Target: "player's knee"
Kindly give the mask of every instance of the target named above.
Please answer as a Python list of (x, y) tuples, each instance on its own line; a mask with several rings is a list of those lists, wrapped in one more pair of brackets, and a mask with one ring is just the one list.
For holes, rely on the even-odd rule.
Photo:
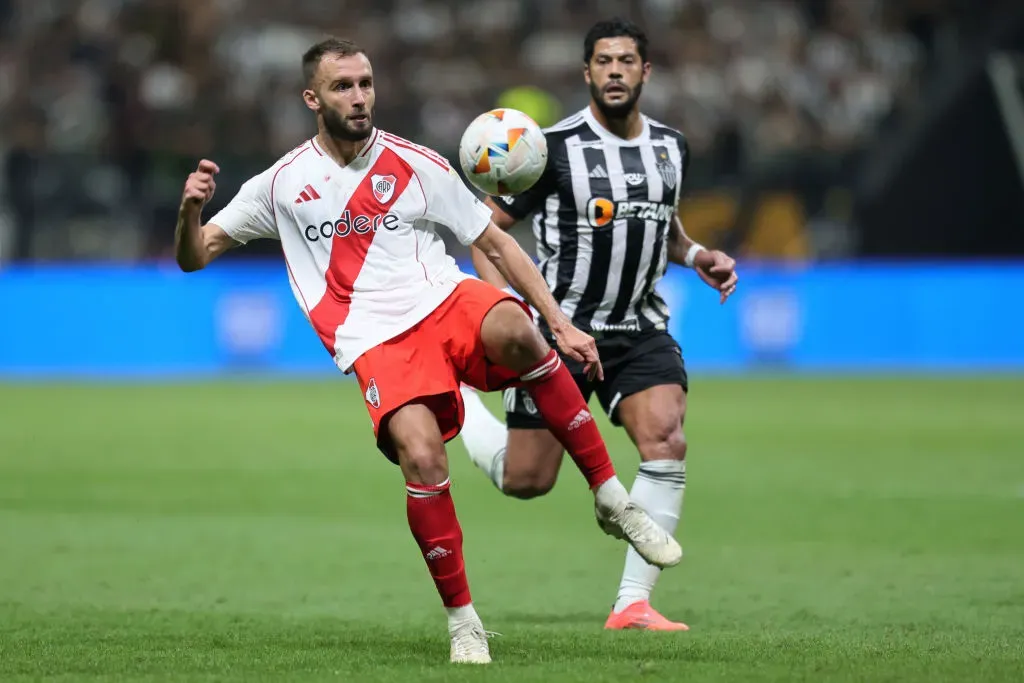
[(513, 474), (506, 472), (502, 490), (506, 495), (525, 500), (543, 496), (551, 491), (555, 483), (554, 478), (547, 476), (543, 473)]
[(428, 422), (406, 420), (401, 423), (399, 430), (390, 425), (394, 450), (404, 474), (409, 482), (432, 485), (441, 484), (448, 476), (448, 470), (444, 444), (439, 431)]
[(526, 318), (524, 313), (523, 320), (509, 331), (506, 346), (507, 353), (518, 359), (521, 359), (523, 364), (530, 365), (542, 361), (549, 351), (549, 347), (536, 326)]
[(517, 371), (526, 369), (542, 360), (549, 351), (549, 347), (537, 327), (521, 307), (511, 302), (504, 302), (496, 306), (490, 315), (494, 316), (490, 328), (491, 332), (485, 340), (489, 358), (493, 361)]
[(441, 484), (448, 476), (448, 471), (446, 459), (443, 447), (439, 444), (431, 444), (425, 443), (397, 448), (400, 463), (408, 481), (414, 483), (433, 485)]

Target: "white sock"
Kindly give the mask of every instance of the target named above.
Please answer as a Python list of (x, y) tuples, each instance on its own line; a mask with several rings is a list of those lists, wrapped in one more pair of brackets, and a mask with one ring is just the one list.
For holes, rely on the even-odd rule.
[[(685, 461), (669, 460), (642, 462), (630, 495), (632, 500), (647, 511), (651, 518), (670, 534), (674, 534), (680, 517), (685, 487)], [(619, 612), (635, 602), (649, 599), (661, 570), (647, 563), (633, 548), (628, 547), (624, 570), (613, 612)]]
[(459, 624), (472, 620), (479, 621), (479, 617), (476, 612), (474, 607), (471, 603), (467, 605), (458, 607), (450, 607), (446, 608), (449, 626), (450, 629)]
[(487, 475), (498, 489), (502, 491), (504, 472), (506, 446), (508, 433), (506, 425), (495, 417), (487, 408), (476, 391), (470, 387), (464, 385), (460, 388), (465, 408), (465, 419), (461, 434), (464, 445), (473, 463)]
[(598, 487), (594, 492), (597, 505), (600, 509), (610, 511), (624, 506), (629, 500), (629, 494), (617, 476), (613, 476)]

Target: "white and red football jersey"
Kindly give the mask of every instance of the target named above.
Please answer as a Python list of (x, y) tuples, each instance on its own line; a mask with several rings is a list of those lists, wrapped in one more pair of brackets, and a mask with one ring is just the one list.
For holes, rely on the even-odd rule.
[(266, 171), (246, 182), (229, 204), (209, 220), (242, 244), (257, 238), (273, 238), (281, 241), (293, 294), (341, 371), (348, 372), (357, 358), (367, 350), (410, 329), (439, 306), (468, 275), (460, 271), (435, 230), (439, 225), (451, 230), (462, 244), (472, 244), (488, 225), (492, 212), (471, 192), (441, 154), (375, 128), (366, 146), (349, 165), (341, 167), (325, 153), (315, 138), (292, 150)]

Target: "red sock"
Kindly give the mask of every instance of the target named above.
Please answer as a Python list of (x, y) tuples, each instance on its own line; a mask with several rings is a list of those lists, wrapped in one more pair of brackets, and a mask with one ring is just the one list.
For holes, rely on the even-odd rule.
[(576, 382), (555, 351), (551, 350), (549, 354), (539, 363), (522, 375), (521, 380), (533, 399), (538, 411), (551, 431), (568, 452), (593, 490), (616, 475), (602, 438)]
[(463, 537), (449, 489), (450, 484), (447, 479), (437, 486), (407, 483), (407, 513), (410, 529), (423, 554), (432, 577), (445, 607), (458, 607), (468, 605), (471, 600), (462, 549)]

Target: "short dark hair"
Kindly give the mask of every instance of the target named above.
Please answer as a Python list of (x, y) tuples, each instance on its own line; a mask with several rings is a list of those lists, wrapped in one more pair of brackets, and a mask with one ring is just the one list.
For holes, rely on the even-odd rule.
[(644, 31), (631, 21), (617, 17), (595, 23), (586, 35), (584, 42), (584, 63), (588, 64), (593, 56), (597, 41), (607, 38), (622, 37), (627, 37), (634, 40), (642, 62), (648, 62), (648, 40)]
[(359, 54), (366, 54), (364, 50), (355, 43), (349, 40), (332, 37), (321, 41), (309, 48), (303, 56), (302, 61), (303, 74), (307, 85), (312, 82), (322, 58), (326, 55), (333, 55), (339, 57), (344, 57)]

